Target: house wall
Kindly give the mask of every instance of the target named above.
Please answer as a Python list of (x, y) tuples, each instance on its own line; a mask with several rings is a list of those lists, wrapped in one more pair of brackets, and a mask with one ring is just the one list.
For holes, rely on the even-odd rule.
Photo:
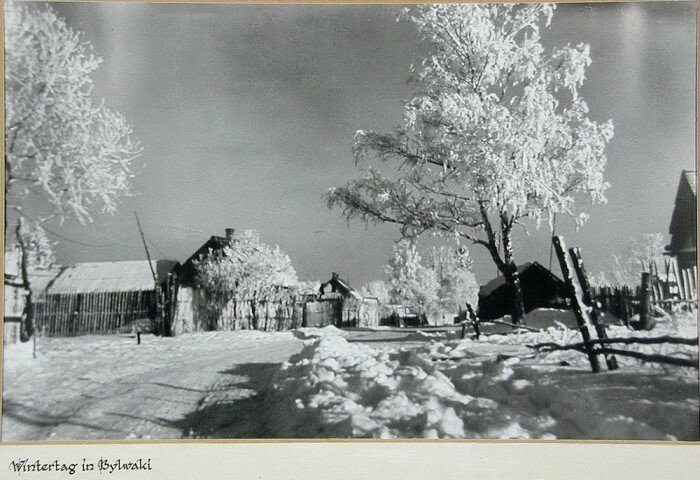
[(336, 299), (324, 299), (317, 301), (312, 301), (304, 303), (303, 324), (304, 327), (322, 327), (330, 325), (338, 325), (342, 322), (343, 316), (342, 299), (338, 298)]

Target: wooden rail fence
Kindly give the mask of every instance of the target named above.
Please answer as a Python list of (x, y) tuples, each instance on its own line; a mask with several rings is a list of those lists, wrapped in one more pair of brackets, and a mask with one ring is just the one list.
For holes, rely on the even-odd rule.
[[(631, 293), (632, 289), (613, 289), (606, 287), (595, 291), (590, 287), (578, 247), (572, 248), (567, 253), (563, 238), (555, 235), (552, 239), (580, 331), (582, 342), (570, 345), (546, 344), (531, 345), (532, 348), (554, 350), (576, 350), (587, 355), (592, 371), (596, 373), (602, 371), (598, 356), (604, 356), (608, 370), (616, 370), (618, 366), (615, 356), (626, 356), (646, 361), (693, 368), (698, 368), (698, 360), (645, 353), (609, 347), (615, 343), (628, 344), (674, 343), (690, 345), (697, 345), (698, 339), (691, 339), (659, 337), (655, 339), (622, 339), (608, 338), (604, 324), (600, 320), (599, 308), (616, 313), (629, 325), (630, 314), (635, 310), (641, 315), (635, 327), (639, 329), (652, 329), (654, 324), (651, 318), (651, 313), (654, 306), (661, 308), (665, 305), (669, 308), (680, 306), (691, 309), (697, 309), (696, 280), (697, 276), (695, 271), (684, 271), (677, 275), (678, 269), (668, 263), (664, 275), (660, 275), (655, 265), (650, 265), (649, 271), (641, 274), (642, 284)], [(575, 279), (572, 270), (577, 274)]]

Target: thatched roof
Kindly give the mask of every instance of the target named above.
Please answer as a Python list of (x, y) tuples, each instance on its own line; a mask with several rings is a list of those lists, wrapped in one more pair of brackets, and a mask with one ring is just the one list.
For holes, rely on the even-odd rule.
[[(492, 294), (492, 293), (506, 284), (505, 276), (499, 275), (484, 285), (480, 287), (479, 296), (488, 296)], [(532, 268), (539, 269), (545, 271), (551, 275), (554, 276), (553, 274), (543, 267), (537, 262), (528, 262), (517, 266), (517, 271), (520, 276), (527, 270)]]
[[(146, 291), (155, 289), (154, 279), (148, 261), (143, 260), (139, 261), (97, 262), (80, 263), (64, 269), (48, 288), (47, 294), (58, 294), (112, 292)], [(172, 260), (156, 260), (151, 262), (157, 278), (158, 284), (164, 282), (167, 276), (178, 263)]]

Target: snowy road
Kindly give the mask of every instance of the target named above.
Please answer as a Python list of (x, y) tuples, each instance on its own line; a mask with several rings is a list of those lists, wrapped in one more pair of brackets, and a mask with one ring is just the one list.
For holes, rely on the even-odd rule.
[(241, 412), (257, 404), (255, 397), (257, 390), (278, 367), (280, 363), (301, 350), (302, 342), (289, 332), (268, 334), (259, 332), (217, 333), (183, 335), (173, 339), (145, 336), (142, 345), (137, 346), (132, 338), (109, 336), (94, 336), (43, 340), (39, 345), (39, 357), (32, 361), (30, 352), (19, 348), (8, 347), (4, 369), (4, 387), (2, 437), (5, 441), (24, 440), (159, 438), (179, 438), (192, 432), (196, 435), (204, 433), (212, 423), (209, 414), (217, 410), (217, 419), (225, 424), (232, 422), (239, 426), (233, 436), (260, 436), (259, 426), (235, 422), (232, 400)]
[[(302, 350), (304, 335), (297, 332), (272, 332), (239, 331), (187, 334), (173, 338), (143, 336), (141, 346), (130, 336), (99, 335), (40, 339), (38, 345), (38, 359), (31, 359), (31, 345), (8, 345), (4, 354), (2, 441), (32, 441), (76, 439), (173, 438), (189, 437), (239, 438), (268, 436), (268, 419), (262, 406), (265, 394), (280, 364)], [(344, 334), (355, 341), (423, 343), (432, 337), (409, 332), (357, 331)]]

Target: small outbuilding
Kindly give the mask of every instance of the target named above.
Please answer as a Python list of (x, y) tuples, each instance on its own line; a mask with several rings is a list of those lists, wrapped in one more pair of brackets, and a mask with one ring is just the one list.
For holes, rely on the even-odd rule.
[[(524, 264), (517, 267), (523, 293), (524, 307), (526, 313), (538, 308), (563, 308), (567, 307), (566, 296), (566, 284), (550, 271), (538, 263), (534, 262)], [(498, 276), (480, 288), (479, 294), (478, 317), (482, 320), (491, 320), (512, 314), (514, 307), (514, 300), (511, 288), (506, 283), (505, 276)]]

